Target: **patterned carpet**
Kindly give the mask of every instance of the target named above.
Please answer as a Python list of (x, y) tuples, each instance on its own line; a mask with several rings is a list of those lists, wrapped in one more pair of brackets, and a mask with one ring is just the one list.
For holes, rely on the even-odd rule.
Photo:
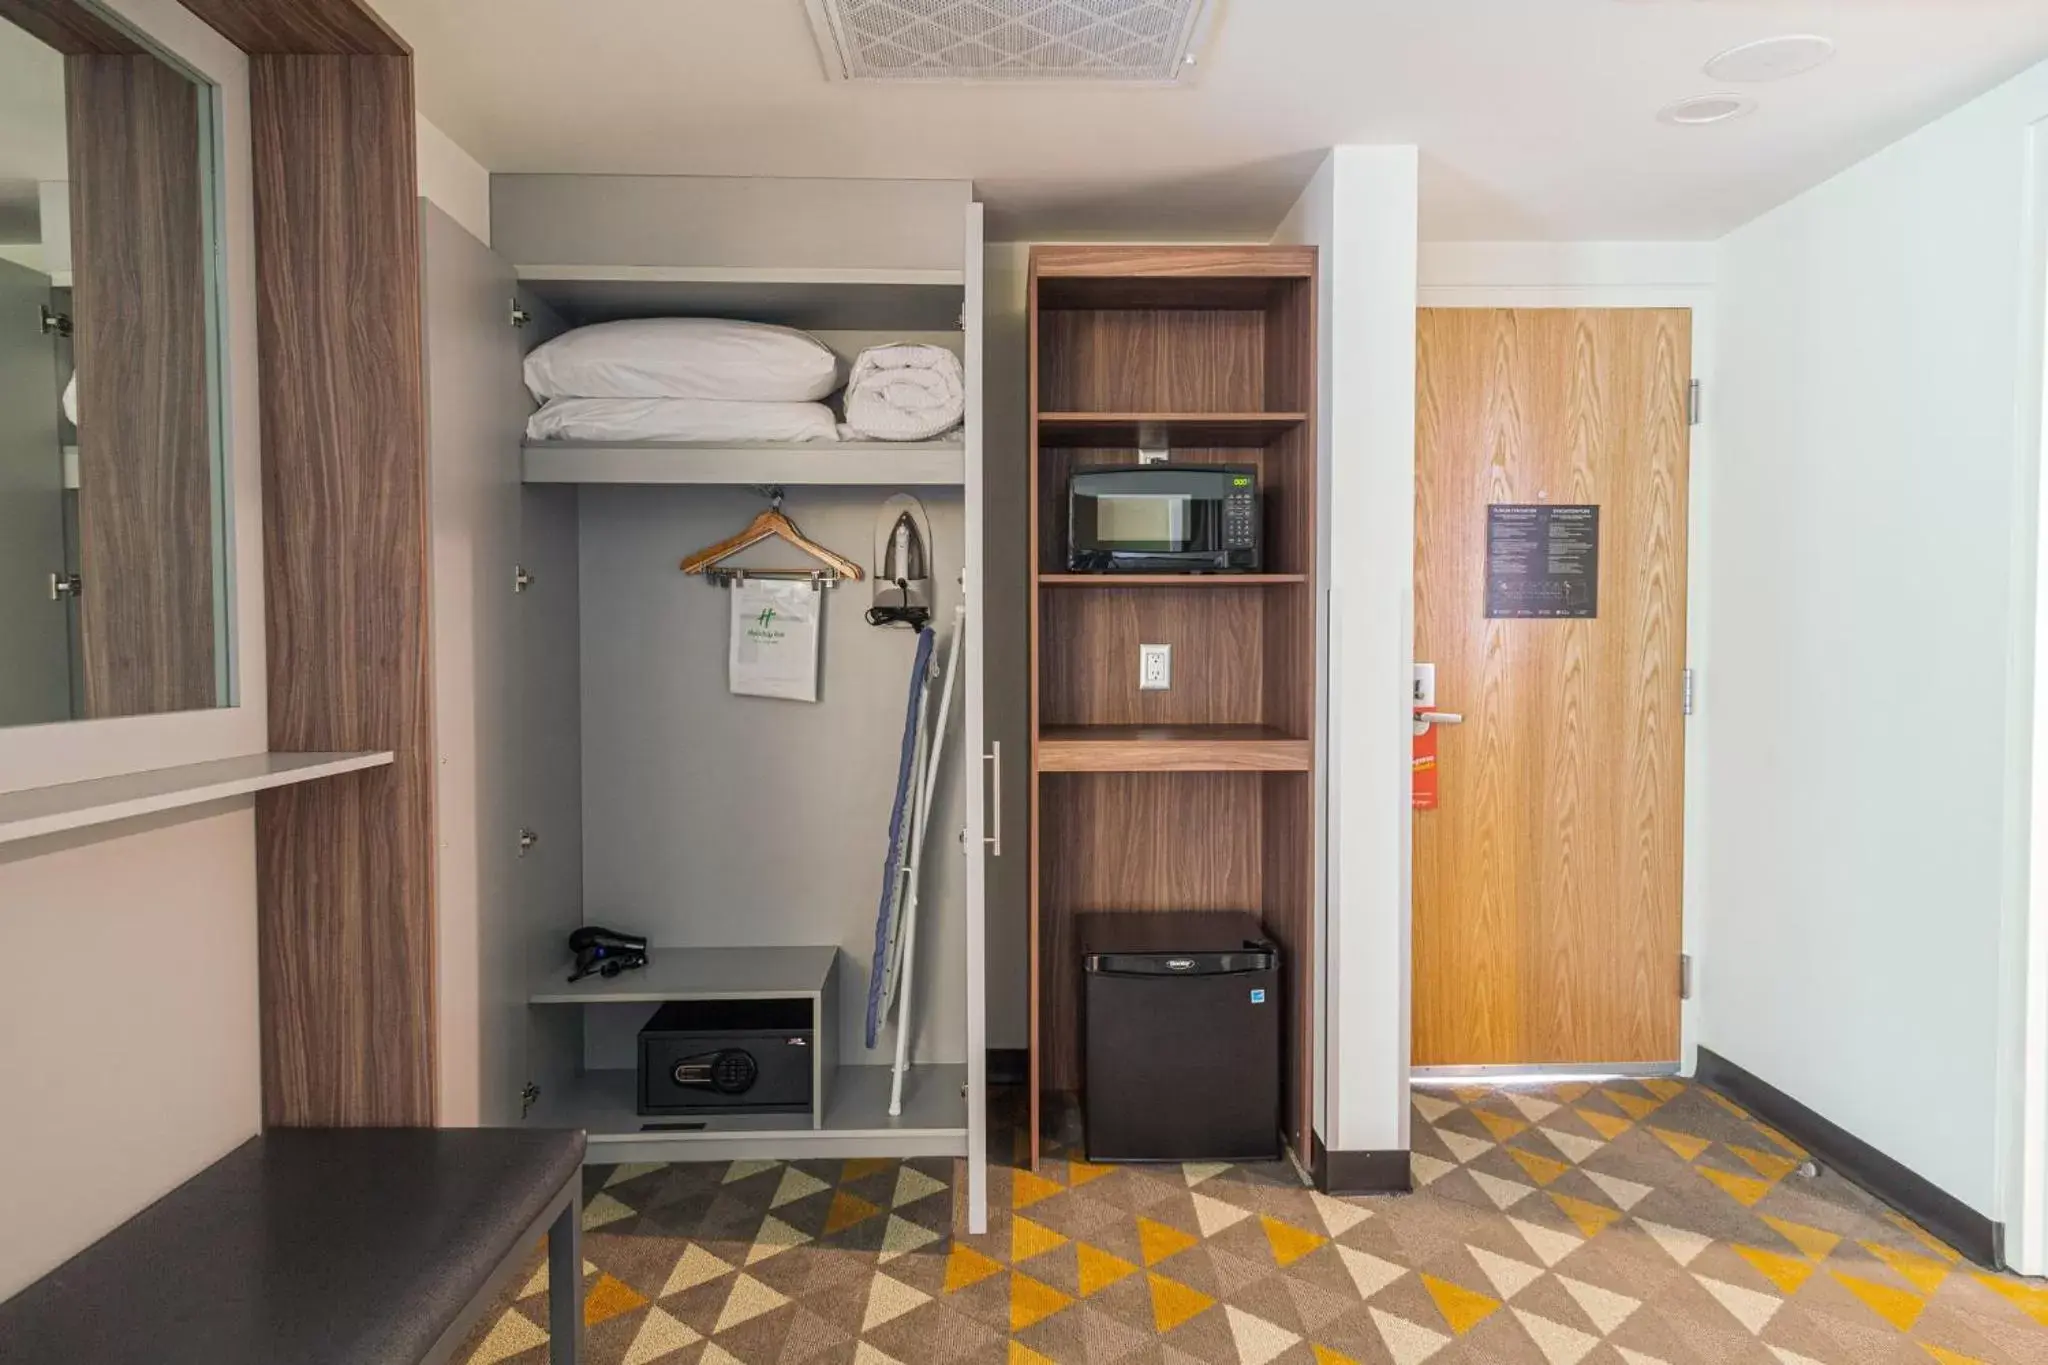
[[(1675, 1080), (1415, 1093), (1415, 1195), (1339, 1201), (1305, 1189), (1291, 1166), (1102, 1167), (1054, 1155), (1039, 1172), (993, 1169), (990, 1234), (952, 1238), (954, 1164), (920, 1160), (593, 1167), (586, 1173), (586, 1360), (597, 1365), (943, 1365), (958, 1362), (1079, 1365), (1420, 1365), (1425, 1362), (1501, 1365), (1903, 1365), (2048, 1362), (2048, 1286), (1980, 1272), (1936, 1239), (1832, 1174), (1802, 1175), (1803, 1151), (1717, 1095)], [(468, 1365), (540, 1365), (545, 1359), (546, 1276), (538, 1270), (504, 1309), (486, 1316)]]

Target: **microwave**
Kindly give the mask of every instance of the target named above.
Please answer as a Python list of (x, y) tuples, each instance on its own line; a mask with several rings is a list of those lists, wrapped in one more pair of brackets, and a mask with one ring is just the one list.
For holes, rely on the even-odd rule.
[(1067, 569), (1079, 573), (1258, 572), (1262, 567), (1263, 522), (1256, 465), (1154, 463), (1143, 465), (1088, 466), (1074, 470), (1069, 477)]

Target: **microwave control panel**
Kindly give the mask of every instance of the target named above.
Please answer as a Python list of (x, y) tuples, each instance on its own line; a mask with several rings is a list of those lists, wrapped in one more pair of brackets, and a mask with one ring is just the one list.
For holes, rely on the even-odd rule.
[(1256, 492), (1248, 480), (1237, 481), (1226, 495), (1224, 505), (1224, 548), (1229, 549), (1250, 549), (1257, 545), (1257, 529), (1258, 509)]

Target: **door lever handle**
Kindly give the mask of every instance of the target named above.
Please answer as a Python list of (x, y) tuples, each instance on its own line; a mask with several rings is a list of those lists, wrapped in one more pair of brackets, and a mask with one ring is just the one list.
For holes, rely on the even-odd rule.
[(1420, 711), (1414, 713), (1414, 732), (1418, 735), (1425, 734), (1432, 725), (1452, 725), (1461, 724), (1464, 718), (1461, 713), (1434, 711)]

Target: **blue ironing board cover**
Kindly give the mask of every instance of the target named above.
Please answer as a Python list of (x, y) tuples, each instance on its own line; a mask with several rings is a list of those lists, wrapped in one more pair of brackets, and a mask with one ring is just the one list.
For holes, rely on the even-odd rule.
[(868, 994), (865, 1032), (866, 1046), (873, 1049), (879, 1037), (891, 925), (898, 887), (903, 828), (916, 776), (913, 772), (926, 678), (935, 641), (935, 632), (928, 627), (920, 630), (910, 682), (896, 788), (890, 819), (883, 880), (879, 900)]

